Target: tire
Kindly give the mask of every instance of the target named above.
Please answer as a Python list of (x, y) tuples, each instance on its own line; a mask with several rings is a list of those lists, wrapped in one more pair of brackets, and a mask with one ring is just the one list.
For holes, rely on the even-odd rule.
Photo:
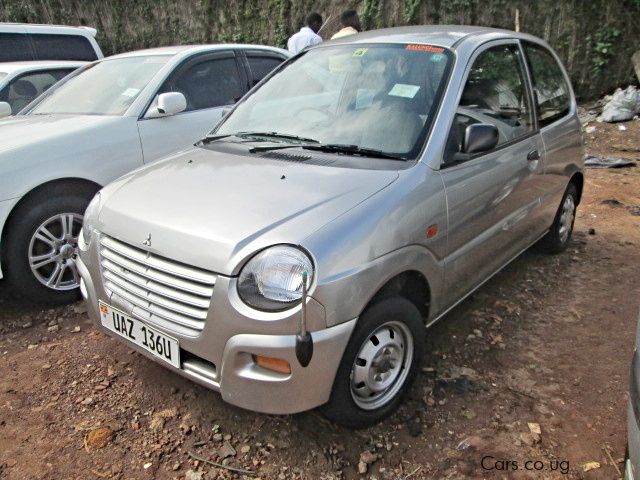
[[(338, 424), (355, 429), (368, 427), (379, 422), (394, 412), (411, 386), (424, 354), (425, 328), (420, 312), (415, 305), (405, 298), (395, 296), (382, 299), (371, 305), (360, 317), (339, 366), (334, 382), (329, 402), (320, 408), (321, 413), (330, 420)], [(384, 387), (376, 393), (368, 387), (373, 384), (377, 389)], [(358, 382), (358, 377), (368, 380)], [(383, 345), (387, 346), (386, 356)], [(377, 363), (378, 369), (371, 368)]]
[[(77, 254), (77, 236), (82, 223), (83, 214), (90, 200), (97, 190), (88, 186), (68, 185), (61, 184), (45, 188), (26, 200), (13, 214), (6, 228), (7, 236), (2, 248), (3, 256), (3, 266), (9, 288), (22, 300), (40, 304), (55, 305), (73, 302), (79, 299), (78, 276), (75, 261)], [(42, 233), (41, 226), (54, 236), (47, 236), (47, 242), (41, 239), (46, 235), (34, 236), (38, 230)], [(36, 267), (45, 260), (49, 262), (36, 269), (37, 273), (31, 268), (31, 262)], [(44, 285), (49, 275), (55, 277), (49, 286)], [(37, 257), (48, 257), (37, 262)], [(56, 267), (62, 274), (56, 275)], [(66, 220), (67, 228), (62, 224)], [(54, 284), (60, 279), (57, 286)]]
[(551, 254), (558, 254), (565, 250), (571, 239), (575, 218), (576, 209), (578, 204), (578, 197), (576, 188), (574, 184), (570, 183), (567, 188), (561, 202), (552, 225), (548, 233), (539, 241), (539, 247), (543, 252)]

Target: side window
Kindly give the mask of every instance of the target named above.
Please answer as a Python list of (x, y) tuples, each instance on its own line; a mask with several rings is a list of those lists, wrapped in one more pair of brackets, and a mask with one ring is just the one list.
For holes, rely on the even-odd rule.
[(8, 86), (3, 89), (2, 100), (8, 102), (12, 109), (12, 113), (16, 114), (32, 101), (73, 70), (74, 69), (59, 69), (61, 70), (42, 71), (25, 74), (13, 80)]
[(67, 60), (92, 61), (97, 59), (96, 53), (88, 39), (82, 36), (78, 35), (40, 34), (30, 34), (35, 48), (37, 59), (42, 60)]
[(26, 34), (16, 33), (0, 33), (0, 62), (33, 60), (33, 55), (28, 37)]
[(190, 111), (230, 105), (238, 101), (244, 93), (237, 64), (234, 57), (205, 60), (192, 65), (180, 71), (161, 88), (159, 93), (174, 91), (183, 93), (187, 101), (187, 107), (186, 111)]
[(497, 127), (499, 134), (498, 145), (517, 139), (534, 130), (533, 118), (526, 86), (524, 71), (520, 51), (516, 45), (503, 45), (487, 49), (477, 57), (471, 69), (463, 92), (458, 111), (458, 118), (469, 117), (477, 123), (490, 123)]
[(569, 89), (561, 69), (554, 57), (543, 47), (529, 43), (524, 43), (524, 49), (527, 56), (532, 77), (539, 123), (541, 127), (547, 125), (568, 114), (570, 109), (570, 98)]
[(247, 58), (251, 72), (251, 84), (254, 85), (259, 82), (274, 69), (284, 61), (284, 59), (278, 57), (253, 54), (247, 54)]

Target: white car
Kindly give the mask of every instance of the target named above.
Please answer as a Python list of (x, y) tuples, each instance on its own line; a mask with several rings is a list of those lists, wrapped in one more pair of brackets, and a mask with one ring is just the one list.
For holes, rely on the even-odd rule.
[(235, 103), (255, 84), (291, 55), (278, 48), (249, 45), (206, 45), (156, 48), (117, 55), (87, 65), (71, 74), (51, 88), (16, 116), (0, 121), (0, 279), (4, 275), (15, 292), (33, 301), (64, 302), (76, 298), (79, 278), (75, 263), (77, 242), (84, 211), (91, 198), (101, 187), (128, 172), (176, 151), (192, 145), (206, 135), (222, 117), (224, 108)]
[(97, 30), (93, 28), (84, 26), (77, 27), (53, 25), (46, 25), (15, 23), (0, 23), (0, 62), (28, 61), (37, 60), (58, 60), (93, 61), (105, 57), (95, 39)]
[[(64, 77), (78, 68), (86, 64), (86, 62), (58, 61), (27, 61), (23, 62), (16, 62), (0, 63), (0, 102), (7, 103), (10, 109), (10, 114), (16, 114), (35, 99)], [(7, 106), (0, 106), (0, 117), (7, 114)]]

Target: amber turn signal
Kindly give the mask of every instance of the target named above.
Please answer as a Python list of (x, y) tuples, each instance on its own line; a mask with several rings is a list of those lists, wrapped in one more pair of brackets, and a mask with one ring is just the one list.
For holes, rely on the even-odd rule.
[(436, 236), (438, 232), (438, 225), (436, 224), (432, 224), (427, 228), (426, 233), (427, 238), (432, 238)]
[(286, 360), (258, 355), (252, 355), (254, 363), (260, 367), (280, 373), (287, 374), (291, 373), (290, 364)]

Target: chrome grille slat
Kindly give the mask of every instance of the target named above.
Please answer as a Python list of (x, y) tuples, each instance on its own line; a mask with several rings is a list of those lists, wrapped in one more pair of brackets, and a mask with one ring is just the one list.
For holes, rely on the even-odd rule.
[(152, 292), (151, 290), (140, 287), (106, 270), (103, 274), (104, 278), (110, 282), (117, 285), (135, 295), (148, 303), (154, 304), (172, 311), (197, 319), (204, 320), (207, 314), (206, 310), (201, 310), (189, 307)]
[(216, 275), (211, 273), (171, 261), (130, 246), (109, 237), (102, 237), (101, 244), (111, 250), (122, 255), (152, 268), (166, 272), (179, 277), (211, 285), (215, 284)]
[(156, 315), (166, 320), (194, 330), (201, 330), (203, 325), (201, 322), (181, 317), (163, 308), (153, 304), (149, 305), (147, 302), (133, 294), (110, 282), (106, 282), (105, 287), (123, 298), (134, 305), (145, 311), (149, 315), (149, 319), (153, 319), (152, 316)]
[(204, 327), (204, 322), (207, 316), (216, 279), (216, 274), (165, 258), (103, 235), (100, 239), (100, 251), (103, 281), (106, 289), (131, 304), (136, 314), (151, 322), (176, 332), (197, 335)]
[(175, 290), (127, 270), (121, 268), (110, 262), (104, 261), (105, 270), (104, 277), (107, 278), (108, 274), (110, 279), (116, 283), (120, 282), (129, 282), (141, 288), (162, 296), (193, 306), (206, 309), (209, 304), (209, 299), (193, 295)]
[(198, 295), (208, 297), (212, 296), (213, 287), (201, 285), (174, 277), (161, 271), (155, 270), (121, 256), (113, 252), (104, 248), (100, 251), (103, 258), (102, 264), (105, 268), (112, 269), (109, 267), (113, 266), (133, 272), (139, 275), (164, 285)]

